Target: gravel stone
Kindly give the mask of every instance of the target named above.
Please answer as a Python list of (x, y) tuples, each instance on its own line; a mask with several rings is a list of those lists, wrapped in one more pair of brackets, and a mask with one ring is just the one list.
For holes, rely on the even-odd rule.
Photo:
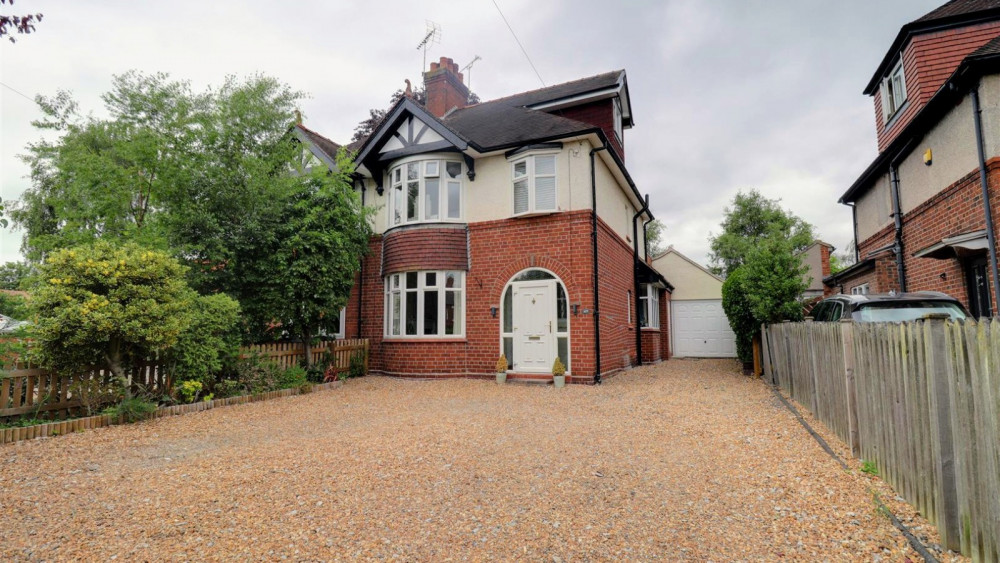
[(0, 528), (0, 560), (332, 560), (363, 559), (436, 560), (701, 560), (919, 561), (901, 533), (874, 508), (872, 490), (891, 500), (890, 508), (925, 531), (934, 529), (879, 481), (859, 471), (855, 461), (848, 473), (824, 452), (762, 382), (744, 377), (736, 362), (673, 360), (611, 377), (601, 387), (504, 385), (472, 380), (412, 381), (373, 377), (351, 380), (339, 389), (1, 446), (0, 499), (5, 524)]

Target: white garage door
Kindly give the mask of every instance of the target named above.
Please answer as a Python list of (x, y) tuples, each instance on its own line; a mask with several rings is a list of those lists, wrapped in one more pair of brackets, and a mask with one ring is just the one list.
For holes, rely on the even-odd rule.
[(736, 340), (723, 310), (721, 300), (671, 301), (671, 318), (674, 347), (673, 355), (679, 357), (736, 357)]

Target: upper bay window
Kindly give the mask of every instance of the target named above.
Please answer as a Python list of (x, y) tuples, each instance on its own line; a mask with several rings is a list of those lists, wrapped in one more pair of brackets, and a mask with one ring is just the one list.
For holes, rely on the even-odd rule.
[(551, 154), (529, 156), (512, 162), (513, 204), (514, 215), (537, 213), (552, 212), (557, 210), (556, 184), (556, 154)]
[(460, 337), (464, 335), (464, 273), (460, 271), (415, 271), (388, 275), (385, 280), (385, 337)]
[(409, 161), (390, 169), (389, 174), (390, 195), (388, 199), (389, 227), (418, 222), (448, 222), (461, 221), (463, 217), (462, 199), (461, 162), (434, 159)]
[(902, 61), (900, 61), (883, 81), (880, 88), (883, 114), (883, 123), (888, 124), (903, 106), (907, 99), (906, 86)]

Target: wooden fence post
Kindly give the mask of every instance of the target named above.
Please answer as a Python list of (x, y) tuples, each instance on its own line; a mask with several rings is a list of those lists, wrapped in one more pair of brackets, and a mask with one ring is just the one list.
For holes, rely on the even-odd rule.
[(842, 351), (844, 360), (848, 427), (849, 445), (853, 456), (858, 459), (861, 454), (859, 432), (858, 403), (855, 376), (854, 322), (850, 319), (842, 319), (841, 323), (842, 339)]
[(929, 367), (929, 391), (933, 457), (936, 465), (935, 470), (938, 476), (936, 495), (937, 528), (941, 539), (941, 544), (954, 551), (961, 551), (960, 521), (958, 503), (956, 465), (954, 449), (951, 411), (950, 380), (955, 378), (946, 339), (946, 328), (944, 319), (932, 319), (924, 322), (925, 340), (925, 349)]
[(770, 346), (766, 324), (761, 324), (761, 344), (763, 358), (764, 374), (768, 382), (772, 385), (774, 384), (772, 369), (770, 358)]
[(808, 350), (811, 372), (810, 376), (811, 384), (811, 413), (819, 419), (818, 397), (819, 367), (817, 361), (817, 352), (815, 340), (815, 332), (813, 320), (807, 317), (804, 325), (808, 336)]

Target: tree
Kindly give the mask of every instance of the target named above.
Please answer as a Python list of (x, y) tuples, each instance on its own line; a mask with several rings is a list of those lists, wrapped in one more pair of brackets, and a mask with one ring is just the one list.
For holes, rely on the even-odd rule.
[[(0, 14), (0, 38), (7, 36), (11, 43), (16, 43), (16, 40), (10, 32), (15, 31), (17, 33), (26, 35), (35, 31), (35, 22), (42, 22), (43, 16), (41, 13), (20, 16), (14, 15), (9, 16)], [(0, 0), (0, 5), (7, 4), (13, 6), (15, 0)]]
[(311, 343), (321, 330), (336, 331), (334, 323), (341, 308), (346, 305), (362, 257), (367, 254), (371, 234), (370, 219), (372, 210), (363, 206), (351, 184), (352, 162), (343, 149), (338, 156), (336, 170), (314, 170), (303, 178), (302, 189), (286, 202), (280, 220), (274, 224), (275, 232), (264, 234), (270, 244), (262, 249), (270, 258), (256, 261), (244, 274), (246, 288), (252, 288), (260, 297), (255, 301), (263, 306), (249, 310), (248, 321), (261, 328), (275, 320), (305, 344), (307, 365), (312, 365)]
[(190, 323), (187, 328), (179, 334), (177, 341), (165, 355), (167, 371), (174, 377), (174, 381), (191, 380), (197, 381), (208, 389), (214, 382), (214, 377), (221, 373), (226, 366), (234, 364), (238, 357), (241, 338), (240, 307), (238, 302), (224, 293), (195, 297), (190, 310)]
[(184, 281), (185, 268), (163, 252), (147, 250), (133, 243), (119, 246), (106, 241), (99, 241), (91, 245), (54, 251), (41, 267), (41, 282), (31, 302), (36, 346), (34, 350), (42, 364), (62, 372), (73, 372), (88, 366), (100, 366), (109, 370), (121, 384), (127, 383), (126, 370), (137, 361), (171, 348), (190, 323), (189, 311), (195, 296)]
[(33, 268), (28, 262), (7, 262), (0, 266), (0, 289), (14, 290), (23, 289), (22, 285), (35, 273)]
[(662, 238), (666, 228), (660, 220), (656, 219), (649, 223), (646, 227), (646, 241), (648, 252), (652, 257), (662, 253), (665, 249), (663, 246), (663, 242)]
[(814, 240), (812, 226), (793, 214), (781, 208), (778, 200), (771, 200), (764, 197), (755, 189), (745, 193), (741, 191), (735, 197), (731, 206), (726, 207), (724, 219), (720, 226), (723, 230), (719, 235), (710, 237), (712, 270), (717, 274), (727, 276), (744, 263), (750, 251), (756, 247), (762, 239), (774, 237), (787, 239), (794, 251), (805, 250)]

